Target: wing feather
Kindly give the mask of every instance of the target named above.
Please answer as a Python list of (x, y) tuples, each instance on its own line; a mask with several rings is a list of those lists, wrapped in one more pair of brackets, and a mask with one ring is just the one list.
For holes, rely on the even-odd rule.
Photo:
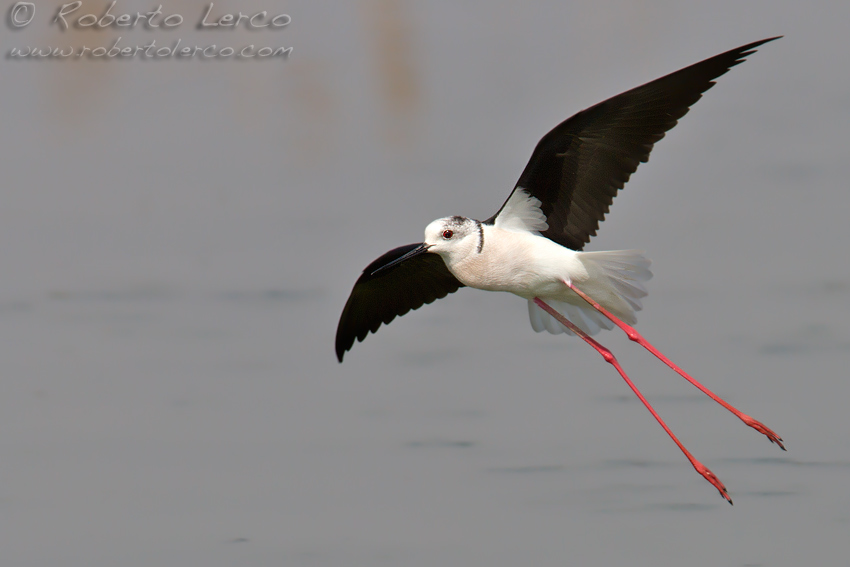
[[(647, 162), (652, 149), (704, 93), (715, 84), (714, 80), (742, 61), (760, 45), (779, 38), (774, 37), (745, 45), (705, 60), (613, 97), (578, 113), (554, 128), (541, 139), (514, 189), (521, 188), (540, 201), (548, 227), (541, 235), (574, 250), (581, 250), (594, 235), (618, 192), (642, 162)], [(505, 208), (504, 204), (498, 213), (485, 222), (492, 225)]]
[(464, 286), (449, 271), (441, 257), (436, 254), (424, 253), (406, 260), (393, 267), (373, 275), (375, 270), (403, 256), (420, 245), (412, 244), (397, 248), (386, 253), (367, 266), (355, 284), (343, 310), (338, 326), (335, 345), (338, 359), (341, 363), (345, 352), (351, 349), (355, 340), (363, 341), (370, 332), (375, 333), (382, 324), (388, 324), (395, 318), (446, 296)]

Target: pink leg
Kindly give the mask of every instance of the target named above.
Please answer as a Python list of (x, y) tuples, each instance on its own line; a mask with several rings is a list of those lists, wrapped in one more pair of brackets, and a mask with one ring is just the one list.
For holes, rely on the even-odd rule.
[(722, 482), (706, 467), (691, 454), (672, 432), (626, 374), (617, 360), (610, 351), (568, 320), (560, 313), (539, 298), (534, 298), (534, 302), (541, 308), (595, 349), (608, 363), (612, 364), (621, 376), (649, 411), (689, 460), (696, 470), (700, 474), (719, 491), (721, 495), (732, 505), (732, 500)]
[(622, 321), (576, 287), (570, 282), (564, 282), (572, 290), (626, 333), (629, 339), (638, 343), (705, 394), (735, 415), (747, 425), (766, 435), (771, 442), (777, 444), (781, 449), (785, 450), (782, 439), (774, 432), (763, 424), (735, 408), (708, 389), (685, 372), (660, 352), (632, 327)]

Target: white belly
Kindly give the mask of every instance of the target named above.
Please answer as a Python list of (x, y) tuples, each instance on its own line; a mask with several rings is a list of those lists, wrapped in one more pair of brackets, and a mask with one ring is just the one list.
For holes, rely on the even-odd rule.
[[(474, 252), (447, 264), (451, 272), (465, 285), (484, 290), (509, 292), (529, 300), (539, 298), (551, 304), (563, 304), (562, 312), (569, 306), (575, 323), (591, 332), (598, 330), (600, 326), (608, 328), (610, 323), (567, 286), (565, 282), (570, 282), (615, 315), (630, 324), (636, 321), (635, 312), (641, 308), (640, 299), (647, 294), (642, 283), (650, 278), (649, 262), (640, 251), (575, 252), (537, 234), (509, 231), (488, 227), (481, 253)], [(583, 325), (582, 318), (598, 324)], [(561, 327), (548, 325), (544, 327), (551, 331)]]
[(566, 288), (564, 281), (568, 280), (578, 284), (587, 282), (590, 274), (578, 257), (579, 253), (559, 245), (544, 237), (529, 233), (508, 231), (492, 228), (487, 231), (481, 253), (471, 253), (448, 267), (454, 275), (467, 286), (490, 291), (507, 291), (528, 299), (561, 296)]

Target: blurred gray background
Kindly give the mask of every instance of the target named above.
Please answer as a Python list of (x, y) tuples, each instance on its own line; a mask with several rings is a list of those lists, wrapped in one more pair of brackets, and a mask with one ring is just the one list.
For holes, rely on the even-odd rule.
[[(167, 0), (162, 12), (186, 18), (177, 30), (60, 30), (49, 21), (62, 2), (39, 2), (32, 25), (0, 34), (4, 56), (17, 46), (147, 45), (292, 46), (287, 60), (1, 60), (0, 357), (0, 553), (8, 566), (274, 565), (311, 566), (558, 565), (845, 566), (850, 548), (850, 447), (846, 406), (850, 393), (850, 280), (847, 169), (850, 122), (850, 3), (837, 1), (587, 2), (404, 2), (216, 1), (213, 13), (287, 13), (293, 22), (280, 31), (195, 30), (207, 4)], [(363, 266), (393, 246), (420, 241), (425, 224), (446, 214), (488, 218), (504, 200), (542, 134), (573, 113), (612, 95), (738, 45), (784, 33), (723, 78), (660, 144), (618, 198), (589, 249), (644, 248), (655, 263), (639, 330), (700, 381), (783, 435), (790, 451), (782, 453), (618, 332), (600, 335), (685, 444), (727, 484), (736, 504), (732, 509), (699, 477), (610, 366), (579, 340), (532, 332), (524, 300), (466, 289), (397, 320), (355, 347), (341, 366), (332, 353), (337, 317)], [(114, 13), (151, 10), (154, 3), (121, 0)], [(86, 0), (79, 13), (101, 13), (108, 3)]]

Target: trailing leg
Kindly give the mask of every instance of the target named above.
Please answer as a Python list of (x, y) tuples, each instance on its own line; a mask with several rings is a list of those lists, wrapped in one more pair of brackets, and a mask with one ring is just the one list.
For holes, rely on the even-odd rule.
[(719, 491), (721, 495), (732, 505), (732, 501), (723, 483), (706, 467), (691, 454), (673, 433), (630, 379), (610, 350), (599, 343), (542, 300), (534, 297), (534, 302), (541, 308), (595, 349), (608, 363), (612, 364), (624, 380), (666, 432), (685, 455), (697, 471), (701, 475)]
[(783, 440), (773, 431), (760, 422), (745, 414), (737, 409), (715, 394), (689, 375), (659, 351), (632, 327), (615, 316), (590, 297), (580, 290), (570, 282), (565, 282), (567, 286), (595, 309), (606, 317), (625, 332), (629, 339), (638, 343), (705, 394), (731, 412), (748, 425), (766, 436), (773, 443), (777, 444), (781, 449), (785, 450)]

